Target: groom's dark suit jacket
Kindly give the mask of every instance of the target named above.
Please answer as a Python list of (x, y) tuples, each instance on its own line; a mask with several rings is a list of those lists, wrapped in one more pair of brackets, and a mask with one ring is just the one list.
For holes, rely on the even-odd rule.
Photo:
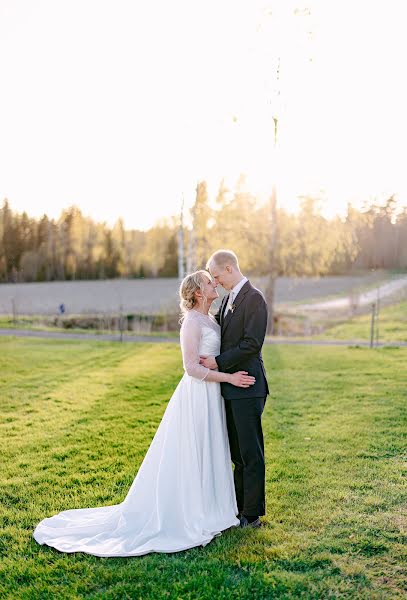
[(227, 383), (221, 383), (222, 396), (227, 400), (261, 397), (266, 397), (269, 392), (261, 351), (265, 336), (268, 316), (267, 305), (262, 293), (247, 281), (243, 286), (234, 301), (234, 310), (229, 310), (226, 316), (224, 316), (229, 296), (224, 297), (216, 317), (221, 329), (221, 347), (220, 354), (215, 357), (220, 371), (230, 373), (243, 370), (256, 378), (256, 384), (247, 388), (240, 388)]

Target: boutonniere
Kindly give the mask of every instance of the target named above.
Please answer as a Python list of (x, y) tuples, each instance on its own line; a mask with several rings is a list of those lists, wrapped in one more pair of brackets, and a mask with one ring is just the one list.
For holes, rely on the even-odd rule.
[(237, 306), (233, 303), (230, 307), (231, 312), (233, 313), (236, 307)]

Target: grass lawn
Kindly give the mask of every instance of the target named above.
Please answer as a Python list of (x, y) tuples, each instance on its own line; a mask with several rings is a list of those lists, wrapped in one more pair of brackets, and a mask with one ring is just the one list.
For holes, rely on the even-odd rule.
[[(379, 315), (379, 342), (407, 342), (407, 302), (405, 301), (395, 305), (382, 308)], [(355, 317), (346, 322), (327, 329), (322, 335), (317, 338), (326, 339), (348, 340), (363, 341), (370, 341), (371, 314)]]
[(172, 555), (155, 554), (139, 558), (100, 559), (84, 554), (65, 555), (33, 541), (32, 532), (38, 521), (63, 509), (113, 504), (124, 499), (163, 414), (164, 408), (182, 373), (179, 347), (173, 344), (126, 344), (86, 341), (0, 338), (0, 439), (1, 475), (0, 598), (49, 599), (79, 598), (110, 599), (204, 599), (339, 598), (390, 599), (406, 597), (406, 489), (403, 485), (403, 461), (406, 457), (407, 347), (372, 350), (366, 348), (267, 346), (264, 353), (272, 391), (263, 416), (267, 457), (267, 516), (262, 530), (230, 530), (207, 546)]

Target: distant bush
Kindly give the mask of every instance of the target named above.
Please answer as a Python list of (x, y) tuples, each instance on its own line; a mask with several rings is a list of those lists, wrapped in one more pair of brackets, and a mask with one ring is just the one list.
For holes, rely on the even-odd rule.
[(121, 315), (117, 314), (111, 315), (75, 315), (56, 317), (52, 319), (50, 324), (67, 329), (113, 330), (116, 331), (121, 330), (145, 333), (150, 332), (175, 331), (179, 329), (179, 314), (170, 314), (162, 313), (153, 315), (141, 314), (133, 314)]

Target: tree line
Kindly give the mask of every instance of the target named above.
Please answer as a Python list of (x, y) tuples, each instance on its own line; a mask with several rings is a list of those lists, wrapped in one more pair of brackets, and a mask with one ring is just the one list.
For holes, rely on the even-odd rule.
[(245, 187), (242, 178), (234, 190), (229, 190), (222, 181), (213, 203), (209, 198), (206, 182), (202, 181), (197, 184), (195, 201), (186, 224), (181, 232), (179, 216), (158, 222), (147, 231), (125, 229), (122, 218), (111, 227), (84, 215), (78, 207), (72, 206), (62, 211), (59, 219), (51, 219), (46, 215), (39, 219), (14, 211), (6, 199), (0, 209), (0, 282), (15, 282), (113, 278), (174, 277), (178, 275), (178, 255), (181, 243), (187, 272), (205, 266), (207, 257), (216, 249), (222, 247), (234, 249), (240, 258), (242, 270), (251, 275), (266, 275), (270, 273), (271, 231), (275, 237), (272, 254), (277, 275), (322, 275), (347, 273), (353, 269), (407, 269), (407, 208), (399, 209), (393, 196), (382, 204), (370, 204), (359, 210), (349, 204), (346, 218), (325, 218), (320, 212), (318, 199), (311, 197), (300, 197), (298, 213), (292, 214), (280, 207), (274, 213), (275, 224), (272, 228), (270, 204), (260, 202)]

